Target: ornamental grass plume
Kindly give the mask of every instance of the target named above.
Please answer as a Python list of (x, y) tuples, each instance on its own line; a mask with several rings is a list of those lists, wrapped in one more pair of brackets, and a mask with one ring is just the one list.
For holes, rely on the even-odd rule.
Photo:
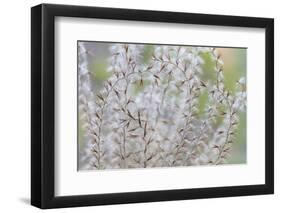
[[(239, 113), (246, 110), (246, 78), (237, 79), (236, 88), (232, 91), (228, 90), (225, 84), (223, 61), (215, 48), (207, 47), (177, 46), (153, 45), (153, 51), (147, 62), (143, 61), (145, 45), (133, 44), (111, 44), (110, 49), (110, 56), (107, 70), (109, 78), (104, 81), (101, 89), (95, 91), (92, 79), (94, 78), (89, 70), (88, 58), (90, 57), (83, 42), (79, 42), (78, 50), (79, 120), (83, 125), (84, 132), (83, 139), (86, 145), (80, 152), (81, 169), (92, 170), (104, 169), (162, 167), (206, 165), (225, 164), (232, 153), (232, 144), (236, 142), (236, 134), (239, 121)], [(204, 60), (200, 55), (208, 53), (215, 66), (212, 71), (216, 79), (202, 79)], [(199, 109), (200, 96), (207, 94), (208, 100), (203, 109)]]

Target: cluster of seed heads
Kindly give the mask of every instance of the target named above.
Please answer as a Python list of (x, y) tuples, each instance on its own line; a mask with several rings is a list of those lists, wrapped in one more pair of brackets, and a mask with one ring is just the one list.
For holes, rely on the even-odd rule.
[[(107, 71), (110, 75), (98, 92), (93, 89), (93, 74), (89, 72), (88, 63), (89, 54), (83, 42), (79, 42), (78, 50), (79, 94), (79, 121), (83, 124), (84, 134), (82, 138), (86, 143), (86, 147), (79, 152), (82, 169), (105, 169), (163, 167), (201, 165), (215, 165), (225, 163), (231, 154), (231, 148), (236, 139), (236, 132), (239, 121), (239, 113), (246, 109), (246, 85), (245, 78), (238, 79), (235, 92), (231, 92), (226, 89), (224, 81), (224, 72), (223, 63), (215, 48), (183, 46), (174, 46), (154, 45), (152, 55), (148, 62), (143, 63), (144, 46), (137, 44), (113, 44), (110, 48), (111, 54)], [(200, 55), (204, 53), (209, 53), (215, 65), (212, 71), (216, 77), (215, 81), (202, 81), (202, 66), (205, 62)], [(208, 94), (208, 102), (203, 112), (199, 113), (199, 99), (202, 94)]]

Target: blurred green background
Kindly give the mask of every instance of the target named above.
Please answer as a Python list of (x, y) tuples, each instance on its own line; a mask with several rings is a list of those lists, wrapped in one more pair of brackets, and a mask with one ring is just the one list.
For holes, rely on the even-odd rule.
[[(230, 91), (234, 91), (236, 87), (236, 83), (240, 78), (245, 77), (246, 79), (247, 71), (247, 48), (217, 48), (217, 50), (221, 56), (222, 60), (224, 63), (224, 74), (225, 84), (226, 88)], [(228, 163), (238, 164), (241, 163), (246, 163), (247, 153), (246, 155), (247, 149), (247, 137), (246, 133), (247, 125), (247, 116), (246, 111), (239, 114), (239, 123), (236, 136), (237, 138), (233, 145), (232, 149), (232, 153), (229, 159), (228, 158)], [(208, 70), (213, 67), (212, 61), (210, 60), (210, 56), (207, 54), (202, 57), (205, 61), (204, 68), (204, 73), (209, 73)]]

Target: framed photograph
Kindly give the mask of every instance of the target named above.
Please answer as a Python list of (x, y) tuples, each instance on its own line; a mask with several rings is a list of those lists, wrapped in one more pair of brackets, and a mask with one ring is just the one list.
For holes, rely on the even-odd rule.
[(267, 194), (273, 194), (274, 187), (274, 20), (269, 18), (246, 17), (108, 8), (43, 4), (31, 8), (31, 40), (32, 45), (31, 82), (32, 95), (31, 186), (31, 204), (40, 208), (51, 208), (162, 201)]

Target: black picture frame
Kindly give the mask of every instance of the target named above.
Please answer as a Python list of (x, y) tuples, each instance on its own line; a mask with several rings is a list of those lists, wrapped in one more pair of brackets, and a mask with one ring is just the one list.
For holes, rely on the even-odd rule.
[[(31, 204), (37, 207), (45, 209), (50, 208), (70, 207), (114, 204), (148, 202), (176, 200), (206, 198), (268, 194), (274, 193), (274, 20), (269, 18), (264, 18), (232, 16), (155, 11), (123, 9), (119, 9), (96, 7), (58, 5), (48, 4), (42, 4), (31, 8), (31, 104)], [(265, 184), (258, 185), (232, 186), (206, 188), (154, 191), (102, 194), (63, 196), (56, 197), (54, 194), (55, 184), (55, 163), (54, 159), (55, 143), (55, 73), (54, 62), (55, 58), (54, 29), (54, 21), (57, 16), (68, 17), (93, 18), (120, 20), (126, 20), (152, 22), (173, 23), (226, 26), (231, 26), (255, 28), (261, 28), (265, 29), (266, 39), (265, 57), (266, 111), (266, 120), (265, 153)]]

